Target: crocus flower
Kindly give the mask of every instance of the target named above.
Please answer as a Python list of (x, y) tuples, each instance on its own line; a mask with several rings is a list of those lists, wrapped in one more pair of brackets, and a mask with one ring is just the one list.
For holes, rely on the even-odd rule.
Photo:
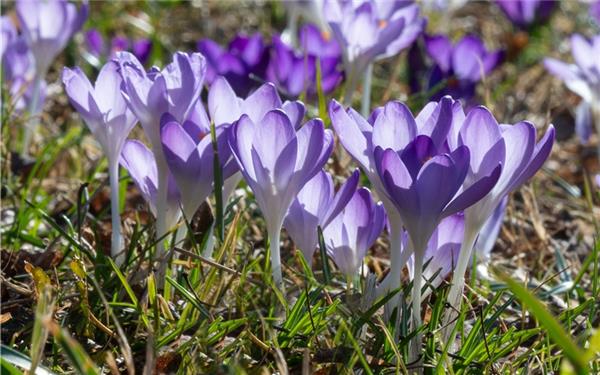
[(21, 29), (34, 56), (36, 65), (36, 73), (44, 77), (51, 63), (64, 48), (73, 34), (79, 30), (87, 18), (88, 12), (88, 6), (86, 2), (77, 9), (76, 5), (65, 0), (19, 0), (15, 6)]
[[(466, 271), (475, 241), (483, 226), (506, 196), (534, 175), (549, 156), (554, 139), (554, 129), (552, 124), (540, 141), (536, 145), (536, 128), (529, 122), (523, 121), (511, 126), (499, 125), (490, 112), (484, 107), (476, 107), (469, 112), (462, 124), (456, 124), (448, 140), (451, 148), (469, 147), (471, 154), (464, 188), (468, 191), (473, 189), (475, 185), (474, 181), (489, 173), (499, 163), (503, 166), (497, 182), (491, 189), (487, 191), (482, 199), (469, 206), (465, 206), (465, 235), (449, 295), (448, 300), (453, 306), (459, 304), (464, 284), (464, 275)], [(450, 312), (447, 322), (453, 319), (454, 314)], [(446, 335), (452, 330), (448, 328)]]
[(207, 83), (212, 84), (215, 79), (219, 76), (224, 76), (230, 82), (238, 96), (247, 96), (251, 90), (259, 86), (260, 82), (257, 77), (264, 78), (268, 62), (269, 55), (268, 50), (264, 44), (261, 34), (258, 33), (251, 36), (238, 35), (231, 41), (226, 49), (222, 47), (212, 40), (208, 39), (203, 39), (197, 42), (197, 48), (206, 58), (208, 63), (206, 78)]
[[(283, 110), (287, 115), (295, 129), (299, 129), (305, 114), (305, 108), (303, 103), (299, 101), (282, 101), (275, 87), (272, 83), (267, 83), (262, 85), (245, 99), (238, 97), (229, 83), (224, 77), (217, 77), (210, 87), (208, 95), (208, 109), (210, 121), (214, 122), (216, 128), (227, 126), (239, 120), (241, 116), (245, 114), (255, 123), (259, 123), (268, 111), (279, 108)], [(224, 184), (223, 197), (226, 199), (238, 184), (242, 177), (240, 173), (236, 173), (224, 180)], [(225, 154), (220, 155), (220, 161), (225, 162), (228, 156), (227, 152), (228, 146), (226, 150), (219, 150)]]
[(356, 190), (360, 174), (357, 169), (339, 189), (337, 193), (334, 192), (333, 179), (329, 173), (321, 171), (306, 183), (293, 201), (289, 209), (284, 222), (284, 226), (297, 247), (301, 250), (308, 264), (312, 264), (313, 255), (318, 243), (318, 227), (325, 228), (346, 206)]
[[(206, 200), (213, 190), (214, 172), (214, 154), (212, 141), (208, 124), (197, 124), (189, 120), (181, 124), (176, 121), (167, 112), (161, 120), (161, 140), (165, 157), (170, 170), (176, 182), (181, 195), (181, 204), (186, 218), (190, 220), (202, 202)], [(227, 155), (228, 147), (225, 128), (219, 126), (216, 130), (217, 147), (221, 153), (220, 158)], [(230, 162), (229, 167), (223, 170), (223, 179), (228, 178), (238, 169)], [(225, 157), (219, 161), (229, 159)], [(225, 163), (221, 163), (222, 168)]]
[(34, 58), (35, 66), (32, 87), (32, 94), (28, 110), (30, 117), (25, 129), (25, 137), (22, 146), (22, 156), (27, 156), (32, 136), (37, 126), (36, 110), (42, 108), (40, 94), (43, 90), (45, 76), (52, 62), (63, 49), (73, 34), (79, 30), (87, 18), (88, 4), (84, 3), (77, 9), (76, 5), (65, 0), (18, 0), (16, 6), (16, 11), (22, 33)]
[(180, 215), (180, 194), (173, 176), (169, 173), (167, 179), (168, 183), (165, 211), (161, 213), (158, 212), (158, 173), (156, 160), (151, 150), (141, 142), (137, 140), (127, 140), (123, 148), (119, 162), (129, 173), (134, 182), (149, 206), (151, 212), (156, 219), (162, 216), (165, 218), (167, 227), (171, 227), (175, 225), (179, 219)]
[(8, 45), (14, 41), (17, 37), (17, 31), (14, 25), (9, 16), (0, 16), (0, 33), (1, 31), (0, 38), (0, 56), (4, 56), (5, 51)]
[(271, 265), (275, 284), (280, 287), (282, 283), (279, 243), (280, 233), (284, 218), (293, 200), (305, 183), (318, 173), (326, 162), (333, 148), (333, 136), (330, 130), (325, 130), (322, 121), (318, 119), (311, 120), (301, 127), (297, 132), (287, 114), (281, 110), (277, 109), (268, 112), (259, 122), (255, 123), (247, 115), (243, 115), (231, 129), (229, 141), (231, 149), (248, 184), (253, 191), (257, 202), (264, 215), (270, 240), (271, 254)]
[(461, 98), (467, 100), (471, 99), (475, 94), (476, 84), (486, 75), (499, 65), (503, 56), (503, 52), (499, 50), (493, 51), (488, 51), (479, 37), (469, 35), (465, 36), (454, 45), (446, 36), (437, 35), (435, 36), (425, 36), (425, 46), (428, 54), (436, 64), (433, 69), (429, 81), (429, 89), (433, 88), (443, 80), (447, 80), (446, 87), (435, 94), (432, 99), (437, 100), (445, 95), (450, 95), (456, 99)]
[[(164, 113), (169, 113), (175, 121), (182, 124), (192, 116), (201, 92), (206, 66), (204, 58), (198, 53), (190, 54), (179, 52), (173, 56), (173, 61), (162, 70), (154, 68), (147, 73), (137, 59), (132, 54), (125, 52), (117, 53), (121, 73), (123, 77), (122, 94), (133, 112), (139, 120), (152, 146), (152, 150), (156, 160), (158, 177), (157, 216), (157, 238), (161, 238), (169, 229), (162, 214), (166, 210), (168, 169), (164, 155), (160, 132), (160, 121)], [(163, 254), (163, 243), (159, 240), (157, 253), (160, 258)]]
[(137, 121), (124, 99), (120, 94), (122, 79), (118, 70), (119, 66), (116, 62), (110, 61), (101, 69), (94, 87), (83, 72), (77, 67), (73, 69), (64, 68), (62, 75), (63, 84), (68, 97), (102, 148), (108, 160), (111, 191), (112, 237), (111, 254), (115, 259), (121, 250), (119, 203), (119, 179), (118, 162), (125, 140)]
[(330, 223), (323, 231), (324, 240), (328, 255), (332, 257), (338, 268), (349, 279), (355, 276), (368, 250), (379, 236), (385, 225), (385, 211), (382, 203), (375, 203), (368, 188), (360, 188), (354, 193), (344, 209), (332, 219)]
[[(419, 7), (414, 3), (402, 1), (365, 1), (358, 3), (333, 0), (325, 2), (325, 14), (332, 31), (343, 50), (343, 60), (345, 73), (347, 81), (345, 104), (350, 104), (351, 97), (360, 80), (368, 69), (370, 64), (377, 59), (391, 57), (410, 45), (421, 32), (425, 24), (425, 20), (419, 16)], [(365, 88), (370, 87), (370, 82), (366, 83)]]
[(548, 19), (558, 2), (554, 0), (496, 0), (496, 3), (512, 23), (521, 28), (525, 28), (529, 27), (535, 23), (542, 22)]
[(342, 77), (341, 71), (337, 70), (341, 55), (339, 46), (333, 38), (325, 38), (321, 32), (313, 25), (305, 25), (300, 32), (301, 48), (298, 52), (291, 46), (283, 42), (279, 36), (273, 36), (271, 54), (267, 71), (267, 79), (276, 84), (287, 96), (298, 97), (302, 92), (306, 92), (310, 97), (315, 97), (317, 93), (317, 62), (321, 68), (321, 86), (324, 93), (331, 93), (341, 81)]
[(589, 10), (590, 14), (595, 21), (599, 24), (600, 24), (600, 0), (595, 0), (590, 3)]
[(284, 42), (298, 48), (297, 42), (298, 20), (301, 17), (307, 22), (318, 25), (318, 27), (326, 32), (328, 31), (328, 27), (327, 22), (323, 13), (324, 0), (301, 0), (297, 1), (281, 1), (286, 11), (288, 20), (288, 24), (281, 37)]
[(560, 78), (566, 85), (569, 89), (581, 97), (582, 101), (576, 109), (576, 132), (583, 143), (587, 142), (593, 128), (592, 123), (595, 123), (597, 129), (600, 130), (600, 35), (593, 37), (590, 41), (586, 40), (583, 36), (576, 34), (571, 37), (571, 48), (574, 60), (573, 64), (566, 63), (552, 58), (545, 58), (544, 63), (545, 67), (553, 74)]
[(505, 214), (508, 201), (508, 197), (505, 197), (491, 215), (482, 227), (474, 246), (474, 251), (477, 256), (477, 259), (482, 262), (487, 262), (490, 258), (491, 252), (498, 238)]
[(403, 249), (402, 243), (403, 223), (393, 203), (387, 196), (385, 187), (376, 167), (375, 148), (379, 147), (383, 149), (391, 148), (398, 152), (402, 152), (418, 135), (425, 135), (431, 137), (437, 149), (442, 150), (445, 146), (446, 138), (454, 121), (461, 121), (464, 117), (460, 104), (448, 97), (444, 97), (438, 102), (430, 102), (415, 118), (404, 104), (394, 101), (387, 103), (384, 107), (375, 109), (367, 121), (351, 107), (346, 110), (336, 101), (332, 100), (329, 106), (329, 114), (334, 128), (343, 146), (364, 171), (385, 206), (389, 222), (391, 262), (390, 272), (377, 292), (384, 294), (400, 286), (402, 269), (411, 255), (410, 251)]

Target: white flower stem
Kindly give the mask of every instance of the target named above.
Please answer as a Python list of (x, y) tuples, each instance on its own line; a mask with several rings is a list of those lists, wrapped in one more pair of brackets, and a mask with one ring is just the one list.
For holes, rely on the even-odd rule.
[(121, 222), (120, 218), (119, 195), (119, 166), (117, 158), (109, 158), (109, 176), (111, 195), (111, 208), (112, 230), (111, 256), (119, 266), (124, 260), (124, 254), (122, 254)]
[(344, 94), (343, 105), (346, 107), (350, 107), (352, 104), (352, 98), (355, 91), (358, 85), (359, 80), (353, 66), (349, 69), (345, 69), (346, 75), (346, 83), (344, 89)]
[(272, 274), (273, 280), (277, 288), (281, 290), (283, 286), (282, 271), (280, 255), (280, 240), (281, 224), (269, 232), (269, 237), (270, 255)]
[[(412, 301), (412, 329), (416, 330), (420, 328), (422, 324), (421, 315), (421, 302), (422, 294), (421, 290), (422, 286), (422, 274), (423, 260), (425, 249), (423, 248), (418, 249), (413, 245), (411, 240), (411, 245), (414, 250), (414, 273), (413, 284), (411, 293)], [(417, 334), (411, 341), (410, 350), (410, 355), (409, 359), (411, 363), (417, 361), (420, 355), (422, 340), (421, 334)]]
[(37, 127), (38, 121), (37, 115), (39, 114), (37, 108), (39, 104), (40, 96), (40, 90), (43, 78), (41, 75), (36, 74), (33, 81), (33, 91), (31, 100), (29, 104), (28, 112), (29, 118), (25, 125), (25, 131), (24, 138), (21, 151), (21, 157), (26, 158), (29, 154), (29, 147), (34, 133)]
[[(481, 226), (469, 224), (468, 219), (465, 228), (464, 238), (461, 247), (456, 268), (455, 268), (451, 287), (448, 295), (447, 302), (450, 307), (448, 309), (442, 324), (442, 337), (444, 344), (451, 338), (450, 336), (456, 324), (455, 320), (460, 310), (461, 298), (463, 292), (465, 279), (464, 278), (467, 268), (470, 262), (472, 250)], [(455, 349), (454, 342), (450, 347), (451, 351)]]
[(372, 79), (373, 65), (371, 62), (367, 67), (364, 74), (363, 83), (363, 94), (361, 100), (361, 113), (363, 117), (368, 118), (370, 111), (371, 92), (372, 84)]

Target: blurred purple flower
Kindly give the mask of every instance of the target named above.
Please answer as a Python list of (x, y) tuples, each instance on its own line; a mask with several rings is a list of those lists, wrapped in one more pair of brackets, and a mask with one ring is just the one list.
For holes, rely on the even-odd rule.
[(197, 49), (206, 57), (207, 63), (207, 72), (206, 77), (207, 83), (212, 84), (215, 79), (219, 76), (224, 76), (233, 87), (237, 95), (244, 96), (248, 95), (253, 89), (261, 84), (255, 77), (264, 78), (268, 63), (269, 53), (260, 33), (257, 33), (252, 36), (239, 35), (234, 38), (225, 49), (210, 39), (203, 39), (197, 42)]
[(332, 219), (323, 231), (324, 240), (328, 255), (332, 257), (338, 268), (349, 279), (355, 276), (368, 250), (379, 236), (385, 225), (385, 211), (382, 203), (375, 203), (368, 188), (360, 188), (354, 194), (342, 211)]
[(525, 28), (529, 27), (535, 23), (543, 22), (549, 18), (553, 10), (557, 6), (558, 2), (554, 0), (496, 0), (496, 3), (512, 23), (521, 28)]
[(257, 202), (265, 218), (271, 246), (271, 264), (274, 281), (278, 287), (282, 285), (281, 266), (279, 250), (280, 231), (286, 214), (292, 202), (307, 181), (319, 172), (327, 160), (333, 149), (333, 136), (330, 130), (325, 130), (322, 121), (318, 119), (310, 120), (296, 132), (288, 115), (280, 109), (270, 110), (257, 124), (244, 114), (231, 129), (229, 140), (230, 147), (248, 184), (253, 191)]
[(594, 0), (590, 5), (589, 10), (590, 14), (597, 23), (600, 24), (600, 0)]
[(321, 66), (321, 83), (324, 94), (331, 93), (342, 80), (342, 72), (337, 69), (340, 62), (341, 52), (336, 40), (326, 37), (315, 25), (305, 25), (300, 31), (300, 51), (296, 51), (292, 46), (285, 44), (277, 34), (272, 40), (271, 54), (267, 71), (267, 79), (276, 84), (287, 96), (298, 97), (302, 92), (306, 92), (312, 98), (317, 95), (316, 68), (317, 61)]
[(96, 29), (93, 28), (86, 31), (85, 36), (86, 47), (89, 53), (98, 59), (102, 60), (114, 57), (117, 52), (128, 51), (129, 49), (144, 66), (147, 62), (152, 49), (152, 42), (148, 39), (141, 39), (135, 40), (130, 43), (130, 40), (122, 36), (116, 36), (111, 40), (110, 47), (107, 47), (103, 35)]
[(425, 47), (428, 54), (436, 64), (431, 73), (428, 85), (430, 90), (443, 80), (447, 80), (446, 86), (432, 96), (432, 100), (437, 100), (445, 95), (450, 95), (454, 98), (469, 100), (475, 95), (476, 84), (498, 66), (503, 58), (503, 51), (499, 50), (491, 52), (486, 49), (481, 39), (475, 36), (469, 35), (465, 36), (454, 45), (446, 36), (441, 35), (425, 36)]
[(83, 72), (77, 67), (73, 69), (64, 68), (62, 74), (62, 80), (68, 97), (102, 148), (108, 160), (111, 191), (112, 236), (111, 254), (115, 259), (121, 251), (121, 246), (119, 204), (119, 179), (118, 164), (120, 155), (127, 137), (137, 121), (135, 117), (128, 107), (120, 92), (122, 81), (119, 71), (119, 65), (114, 61), (110, 61), (101, 69), (94, 86), (90, 82)]
[(333, 180), (329, 173), (321, 171), (306, 183), (293, 201), (284, 220), (284, 226), (297, 247), (301, 250), (307, 262), (311, 266), (314, 251), (318, 243), (317, 227), (324, 228), (344, 209), (356, 190), (360, 174), (357, 169), (339, 189), (335, 194)]
[(73, 34), (79, 30), (87, 18), (88, 12), (88, 2), (83, 3), (78, 10), (76, 5), (65, 0), (18, 0), (16, 6), (16, 10), (22, 32), (34, 56), (36, 67), (36, 74), (44, 77), (52, 62), (64, 48)]
[(545, 58), (544, 63), (547, 70), (561, 79), (570, 90), (580, 96), (583, 99), (576, 109), (576, 132), (583, 143), (587, 142), (592, 131), (594, 122), (600, 135), (600, 35), (597, 35), (588, 41), (586, 38), (578, 34), (574, 34), (571, 38), (571, 49), (574, 60), (574, 64), (569, 64), (553, 58)]
[(425, 25), (425, 19), (419, 16), (419, 6), (411, 1), (364, 1), (360, 3), (344, 2), (337, 0), (325, 1), (324, 13), (335, 37), (338, 41), (343, 50), (343, 60), (348, 92), (345, 104), (349, 104), (349, 99), (370, 64), (377, 59), (390, 57), (395, 55), (412, 43), (422, 31)]
[(148, 204), (151, 212), (157, 218), (164, 217), (168, 228), (173, 227), (179, 219), (180, 215), (180, 195), (173, 177), (169, 172), (167, 179), (168, 183), (166, 203), (164, 211), (158, 212), (158, 173), (156, 160), (151, 150), (141, 142), (137, 140), (127, 140), (123, 148), (119, 162), (128, 172)]

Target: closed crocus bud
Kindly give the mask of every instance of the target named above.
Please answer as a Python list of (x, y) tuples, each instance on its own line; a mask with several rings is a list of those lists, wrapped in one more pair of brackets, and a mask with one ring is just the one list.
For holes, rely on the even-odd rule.
[(576, 132), (583, 143), (587, 142), (593, 128), (592, 124), (595, 123), (596, 129), (600, 129), (600, 34), (589, 40), (580, 35), (576, 34), (571, 37), (571, 47), (574, 63), (570, 64), (551, 58), (545, 58), (544, 63), (546, 69), (556, 76), (561, 79), (570, 90), (580, 96), (582, 100), (576, 110)]
[[(181, 195), (181, 203), (186, 218), (190, 220), (202, 202), (206, 200), (213, 190), (214, 172), (214, 152), (210, 132), (203, 131), (202, 127), (188, 121), (181, 125), (168, 114), (164, 114), (161, 123), (161, 139), (164, 153), (169, 169), (174, 177)], [(225, 128), (219, 126), (216, 130), (217, 148), (224, 151), (219, 157), (227, 155), (228, 147)], [(223, 178), (228, 178), (238, 169), (230, 162), (229, 167), (224, 169)], [(225, 157), (220, 161), (229, 159)]]
[(157, 200), (158, 188), (158, 176), (156, 160), (151, 150), (141, 142), (137, 140), (127, 140), (124, 146), (119, 162), (129, 173), (135, 184), (148, 204), (151, 212), (156, 219), (161, 215), (165, 217), (167, 226), (171, 227), (175, 225), (179, 219), (180, 215), (180, 195), (173, 177), (169, 172), (168, 179), (167, 202), (165, 212), (158, 212)]
[(341, 272), (348, 278), (355, 276), (368, 250), (379, 236), (385, 225), (385, 211), (382, 203), (375, 203), (368, 189), (362, 188), (356, 191), (346, 206), (329, 224), (323, 231), (324, 242), (328, 253), (332, 258)]
[(293, 200), (305, 183), (320, 171), (330, 155), (333, 148), (333, 136), (330, 130), (325, 130), (322, 120), (317, 119), (311, 120), (305, 124), (296, 132), (290, 118), (281, 109), (270, 110), (259, 122), (255, 123), (247, 115), (243, 115), (232, 127), (229, 137), (229, 144), (245, 179), (252, 191), (265, 219), (270, 240), (271, 252), (271, 263), (274, 281), (278, 286), (282, 286), (281, 265), (279, 251), (279, 237), (284, 218)]
[(111, 189), (111, 209), (113, 232), (111, 255), (116, 258), (121, 249), (119, 204), (119, 190), (118, 161), (127, 137), (137, 121), (124, 99), (120, 94), (122, 79), (119, 73), (119, 66), (116, 62), (112, 61), (104, 65), (100, 72), (93, 86), (83, 72), (77, 67), (73, 69), (64, 68), (62, 78), (66, 93), (72, 103), (102, 148), (109, 162), (109, 173)]
[(88, 7), (87, 3), (82, 4), (78, 10), (76, 5), (65, 0), (18, 0), (16, 9), (21, 29), (34, 56), (36, 67), (36, 73), (43, 77), (46, 73), (52, 62), (64, 48), (73, 34), (79, 30), (87, 18), (88, 12)]
[(321, 171), (305, 184), (292, 203), (285, 218), (284, 226), (297, 247), (301, 250), (307, 262), (311, 265), (314, 252), (318, 243), (318, 227), (325, 228), (344, 208), (356, 190), (360, 174), (357, 169), (339, 189), (337, 193), (334, 192), (333, 179), (329, 173)]
[(527, 28), (538, 22), (542, 22), (548, 19), (552, 12), (559, 2), (555, 0), (496, 0), (496, 3), (514, 25), (521, 28)]

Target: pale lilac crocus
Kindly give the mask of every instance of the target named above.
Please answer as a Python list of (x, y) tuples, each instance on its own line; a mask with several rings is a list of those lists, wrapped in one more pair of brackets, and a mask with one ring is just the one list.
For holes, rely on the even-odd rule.
[(150, 149), (144, 144), (138, 140), (127, 140), (124, 145), (119, 161), (122, 167), (126, 169), (140, 192), (148, 204), (151, 213), (157, 219), (163, 216), (168, 227), (175, 226), (180, 217), (180, 194), (175, 181), (170, 172), (167, 177), (167, 198), (164, 212), (159, 212), (157, 203), (158, 195), (158, 173), (156, 160), (154, 155)]
[[(448, 140), (451, 149), (468, 147), (471, 155), (464, 185), (465, 191), (472, 190), (482, 176), (488, 176), (500, 162), (502, 169), (498, 180), (484, 197), (473, 204), (465, 207), (465, 234), (451, 288), (448, 297), (448, 302), (453, 306), (459, 306), (464, 284), (464, 277), (476, 239), (485, 224), (505, 197), (529, 179), (541, 168), (551, 151), (555, 134), (553, 126), (550, 126), (540, 141), (536, 144), (536, 129), (532, 123), (525, 121), (512, 125), (499, 125), (487, 108), (479, 106), (470, 111), (462, 124), (455, 124)], [(445, 323), (449, 323), (454, 318), (455, 314), (450, 312)], [(449, 324), (444, 334), (448, 336), (452, 329)]]
[[(198, 53), (190, 54), (180, 52), (174, 53), (173, 62), (161, 70), (154, 68), (147, 73), (134, 55), (126, 52), (117, 53), (117, 59), (123, 79), (122, 94), (133, 112), (139, 120), (152, 147), (152, 151), (156, 159), (158, 177), (157, 214), (157, 238), (161, 238), (169, 229), (162, 213), (166, 211), (168, 167), (163, 152), (163, 148), (160, 135), (160, 122), (163, 114), (169, 113), (173, 119), (181, 124), (193, 116), (195, 107), (199, 99), (202, 88), (206, 67), (204, 57)], [(157, 250), (157, 256), (161, 258), (164, 254), (163, 241), (158, 241)]]
[(568, 63), (552, 58), (545, 58), (544, 63), (547, 70), (561, 79), (570, 90), (581, 97), (582, 101), (575, 110), (576, 118), (576, 132), (582, 142), (587, 142), (591, 133), (594, 122), (597, 131), (600, 135), (600, 34), (589, 40), (577, 33), (570, 38), (572, 52), (574, 63)]
[(32, 91), (33, 95), (28, 110), (31, 120), (26, 124), (22, 152), (23, 156), (27, 155), (32, 136), (37, 126), (36, 117), (38, 113), (33, 111), (43, 107), (39, 105), (41, 88), (50, 65), (56, 57), (64, 48), (73, 34), (79, 30), (87, 18), (88, 10), (88, 3), (83, 3), (78, 10), (76, 5), (65, 0), (18, 0), (16, 6), (16, 11), (22, 33), (33, 55), (35, 64)]
[(119, 207), (119, 157), (126, 139), (130, 132), (137, 122), (136, 118), (130, 110), (120, 92), (122, 81), (119, 71), (119, 67), (116, 62), (110, 61), (101, 69), (94, 86), (90, 82), (83, 72), (77, 67), (73, 69), (63, 68), (62, 79), (68, 97), (100, 145), (108, 160), (111, 196), (112, 235), (111, 256), (117, 258), (122, 249)]
[(325, 171), (321, 171), (306, 183), (293, 201), (284, 220), (284, 226), (297, 248), (301, 250), (308, 265), (312, 265), (313, 255), (318, 243), (318, 228), (324, 229), (346, 206), (356, 190), (360, 174), (357, 169), (335, 193), (332, 176)]
[(329, 114), (333, 127), (346, 151), (351, 155), (364, 171), (384, 205), (388, 216), (391, 265), (389, 274), (378, 289), (378, 294), (385, 294), (392, 290), (396, 289), (400, 286), (402, 269), (411, 255), (410, 249), (403, 249), (402, 242), (403, 225), (402, 220), (393, 203), (387, 196), (383, 182), (377, 171), (375, 155), (375, 148), (391, 148), (398, 152), (403, 150), (419, 135), (427, 135), (432, 139), (436, 147), (441, 150), (445, 147), (446, 138), (454, 122), (463, 120), (464, 116), (459, 102), (453, 100), (449, 97), (444, 97), (438, 102), (430, 102), (415, 118), (405, 105), (396, 101), (389, 102), (384, 107), (376, 108), (368, 119), (365, 119), (352, 108), (345, 109), (335, 100), (330, 101)]
[(363, 117), (368, 114), (370, 103), (370, 92), (372, 69), (372, 64), (375, 60), (394, 56), (413, 42), (422, 31), (425, 25), (425, 19), (419, 16), (419, 6), (411, 1), (379, 1), (345, 2), (337, 0), (330, 0), (325, 2), (324, 13), (331, 29), (343, 50), (343, 61), (346, 79), (344, 105), (351, 105), (352, 96), (364, 75), (362, 111)]
[(305, 183), (322, 169), (333, 149), (333, 136), (330, 130), (325, 130), (321, 119), (314, 119), (309, 121), (296, 131), (288, 115), (280, 109), (270, 110), (260, 121), (255, 123), (249, 116), (243, 115), (230, 130), (229, 144), (247, 183), (254, 193), (255, 198), (265, 218), (270, 244), (271, 264), (274, 282), (280, 289), (283, 285), (279, 245), (280, 233), (285, 216), (293, 200)]
[(86, 51), (89, 55), (85, 56), (92, 65), (96, 66), (106, 59), (114, 57), (117, 52), (130, 51), (136, 56), (141, 63), (145, 65), (149, 58), (152, 50), (152, 41), (145, 38), (131, 40), (125, 37), (118, 35), (109, 40), (110, 44), (107, 44), (103, 35), (96, 28), (91, 28), (86, 31), (84, 36)]
[[(268, 111), (275, 109), (282, 109), (287, 115), (295, 129), (299, 128), (305, 115), (305, 107), (303, 103), (299, 101), (282, 101), (275, 87), (272, 83), (267, 83), (262, 85), (244, 99), (237, 96), (234, 90), (225, 77), (217, 77), (210, 87), (208, 95), (208, 113), (210, 120), (214, 123), (216, 128), (227, 127), (237, 121), (241, 116), (245, 114), (255, 123), (259, 123)], [(224, 180), (223, 198), (226, 200), (242, 178), (241, 173), (235, 173)], [(222, 162), (226, 162), (225, 158), (229, 155), (225, 154), (219, 156)], [(226, 153), (228, 150), (221, 150)]]
[(368, 250), (374, 243), (384, 228), (386, 219), (384, 207), (381, 203), (375, 203), (368, 188), (359, 188), (352, 196), (342, 211), (332, 219), (328, 226), (323, 230), (323, 236), (328, 255), (332, 258), (341, 272), (346, 276), (349, 281), (356, 275)]

